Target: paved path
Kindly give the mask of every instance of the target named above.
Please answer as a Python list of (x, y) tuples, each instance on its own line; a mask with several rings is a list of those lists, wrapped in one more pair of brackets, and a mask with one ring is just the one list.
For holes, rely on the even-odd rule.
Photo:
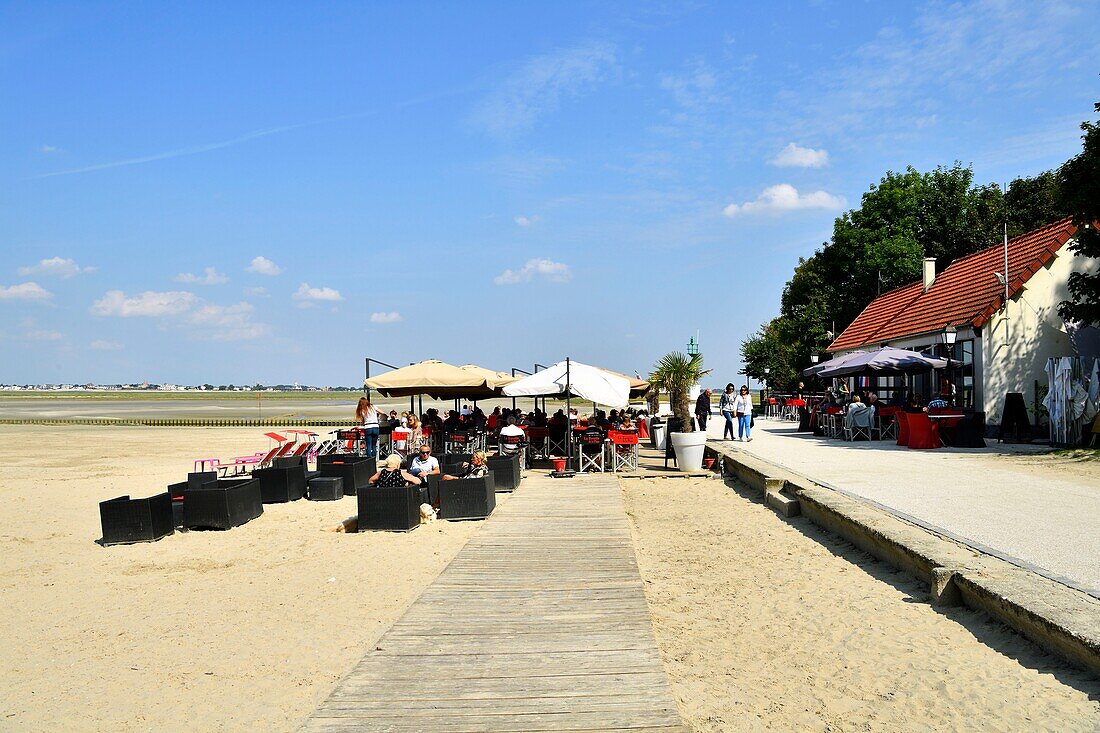
[(530, 475), (432, 584), (302, 727), (309, 733), (325, 731), (586, 731), (685, 732), (658, 654), (618, 484), (612, 476), (585, 476), (565, 481)]
[[(986, 450), (944, 448), (932, 451), (913, 451), (889, 441), (849, 442), (796, 433), (794, 423), (757, 419), (752, 442), (735, 444), (741, 449), (832, 487), (873, 502), (905, 518), (1100, 597), (1100, 467), (1100, 463), (1074, 464), (1005, 453), (1035, 453), (1035, 446), (1002, 446), (991, 440)], [(721, 417), (707, 426), (711, 438), (721, 438)]]

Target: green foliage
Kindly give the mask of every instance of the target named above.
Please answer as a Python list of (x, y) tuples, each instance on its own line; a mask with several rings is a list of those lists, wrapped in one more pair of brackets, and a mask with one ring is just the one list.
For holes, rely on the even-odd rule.
[[(1000, 243), (1006, 219), (1012, 237), (1078, 211), (1063, 192), (1067, 178), (1065, 169), (1058, 175), (1048, 171), (1031, 178), (1015, 179), (1004, 196), (997, 184), (974, 185), (972, 169), (957, 163), (923, 173), (908, 166), (904, 172), (889, 172), (862, 196), (860, 206), (835, 219), (833, 237), (809, 258), (800, 260), (783, 292), (780, 315), (742, 343), (742, 356), (749, 374), (761, 380), (765, 366), (771, 369), (770, 382), (777, 387), (797, 385), (798, 371), (810, 364), (810, 353), (824, 349), (876, 296), (920, 279), (923, 257), (935, 257), (938, 271), (947, 267), (953, 260)], [(1096, 158), (1094, 153), (1090, 163), (1080, 163), (1074, 180), (1091, 174), (1092, 193), (1077, 198), (1093, 202), (1092, 220), (1100, 219), (1094, 204), (1100, 201), (1097, 186)], [(1086, 290), (1100, 286), (1100, 277), (1077, 276), (1076, 282)], [(1100, 137), (1093, 126), (1085, 128), (1095, 138)]]
[(669, 393), (674, 414), (683, 421), (683, 432), (692, 432), (692, 425), (689, 398), (691, 388), (702, 381), (712, 370), (703, 368), (703, 359), (699, 353), (689, 356), (681, 352), (670, 352), (662, 357), (655, 365), (648, 379), (652, 385), (658, 385)]
[[(1058, 174), (1066, 204), (1073, 215), (1078, 228), (1074, 248), (1076, 256), (1083, 257), (1100, 258), (1100, 234), (1095, 223), (1100, 222), (1100, 121), (1093, 123), (1087, 121), (1082, 124), (1084, 147), (1082, 152), (1064, 164)], [(1069, 284), (1071, 299), (1060, 304), (1059, 313), (1065, 319), (1100, 325), (1100, 272), (1077, 272), (1070, 275)], [(1096, 103), (1095, 110), (1100, 114), (1100, 103)]]

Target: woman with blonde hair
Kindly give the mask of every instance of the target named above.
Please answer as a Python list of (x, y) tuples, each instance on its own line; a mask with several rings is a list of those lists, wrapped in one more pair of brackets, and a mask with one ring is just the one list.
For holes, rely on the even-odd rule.
[(356, 422), (363, 427), (365, 439), (365, 451), (367, 456), (377, 458), (377, 449), (379, 434), (379, 413), (366, 396), (360, 398), (355, 413)]
[(410, 432), (407, 444), (407, 448), (410, 453), (415, 452), (424, 442), (424, 437), (420, 422), (416, 416), (411, 413), (408, 415), (406, 427)]
[(463, 462), (461, 467), (463, 472), (457, 476), (446, 475), (442, 476), (442, 480), (454, 480), (466, 478), (480, 478), (486, 475), (488, 471), (487, 462), (487, 457), (485, 451), (475, 451), (472, 455), (470, 462)]
[(420, 481), (417, 477), (403, 470), (401, 458), (396, 454), (392, 454), (387, 457), (383, 468), (370, 477), (369, 483), (380, 488), (398, 488), (413, 485), (419, 485)]

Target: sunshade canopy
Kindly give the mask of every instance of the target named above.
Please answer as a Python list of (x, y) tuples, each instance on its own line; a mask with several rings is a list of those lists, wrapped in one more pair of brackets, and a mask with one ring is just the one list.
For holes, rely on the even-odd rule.
[(631, 389), (631, 382), (627, 377), (615, 374), (599, 368), (570, 360), (562, 361), (532, 375), (518, 380), (504, 387), (503, 394), (509, 397), (572, 396), (610, 407), (622, 407), (628, 405)]
[(804, 376), (813, 376), (819, 374), (825, 369), (833, 368), (841, 365), (849, 361), (859, 355), (867, 353), (865, 350), (857, 350), (839, 356), (824, 362), (812, 365), (801, 372)]
[(402, 397), (425, 394), (437, 399), (460, 398), (480, 399), (500, 395), (497, 376), (490, 379), (489, 374), (496, 375), (503, 374), (471, 366), (460, 367), (436, 360), (426, 360), (421, 362), (387, 372), (377, 377), (373, 377), (364, 381), (365, 387), (376, 390), (385, 397)]
[(483, 377), (487, 386), (494, 389), (502, 387), (515, 381), (517, 378), (505, 372), (494, 371), (486, 368), (471, 364), (466, 364), (458, 368)]
[(877, 374), (899, 374), (923, 372), (946, 367), (948, 362), (944, 359), (929, 357), (917, 352), (889, 347), (884, 347), (879, 350), (858, 355), (846, 361), (842, 364), (829, 367), (818, 372), (817, 376), (824, 378)]

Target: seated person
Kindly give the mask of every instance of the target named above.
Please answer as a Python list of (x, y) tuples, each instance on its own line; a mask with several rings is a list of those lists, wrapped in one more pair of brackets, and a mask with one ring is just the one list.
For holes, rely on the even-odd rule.
[(946, 408), (949, 406), (947, 401), (941, 396), (937, 396), (929, 402), (927, 407), (930, 409), (939, 409)]
[(861, 412), (862, 410), (867, 409), (867, 405), (863, 404), (860, 396), (857, 394), (852, 396), (851, 401), (845, 409), (845, 413)]
[(467, 421), (473, 429), (484, 431), (487, 425), (487, 418), (480, 407), (474, 407), (470, 415), (468, 416)]
[(879, 406), (879, 400), (877, 394), (873, 392), (869, 392), (867, 396), (867, 405), (870, 407), (875, 408)]
[(499, 434), (501, 439), (498, 442), (498, 448), (501, 455), (511, 455), (521, 450), (521, 445), (514, 443), (505, 441), (504, 438), (511, 437), (519, 437), (521, 444), (525, 437), (524, 431), (516, 425), (516, 418), (510, 415), (507, 419), (507, 424), (501, 429)]
[(438, 461), (431, 453), (430, 447), (426, 445), (422, 445), (419, 449), (418, 454), (411, 460), (409, 472), (422, 484), (426, 484), (428, 475), (438, 475), (440, 472), (440, 466)]
[(483, 451), (477, 451), (472, 454), (471, 462), (462, 462), (461, 467), (462, 471), (459, 476), (443, 475), (441, 480), (453, 480), (469, 478), (480, 478), (485, 476), (488, 472), (486, 455)]
[(383, 468), (370, 477), (369, 483), (380, 488), (388, 488), (405, 487), (411, 485), (417, 485), (421, 482), (417, 477), (401, 469), (401, 458), (396, 454), (392, 454), (387, 457)]
[(560, 408), (548, 421), (548, 426), (552, 433), (559, 434), (566, 432), (568, 421), (564, 413)]
[(619, 430), (624, 431), (633, 431), (637, 430), (633, 422), (629, 416), (623, 417), (623, 418), (619, 427)]
[(910, 398), (903, 410), (908, 413), (915, 413), (926, 412), (928, 409), (921, 406), (921, 398), (919, 394), (913, 394)]
[(442, 429), (447, 433), (462, 429), (462, 425), (459, 418), (459, 414), (455, 410), (450, 410), (446, 419), (442, 421)]

